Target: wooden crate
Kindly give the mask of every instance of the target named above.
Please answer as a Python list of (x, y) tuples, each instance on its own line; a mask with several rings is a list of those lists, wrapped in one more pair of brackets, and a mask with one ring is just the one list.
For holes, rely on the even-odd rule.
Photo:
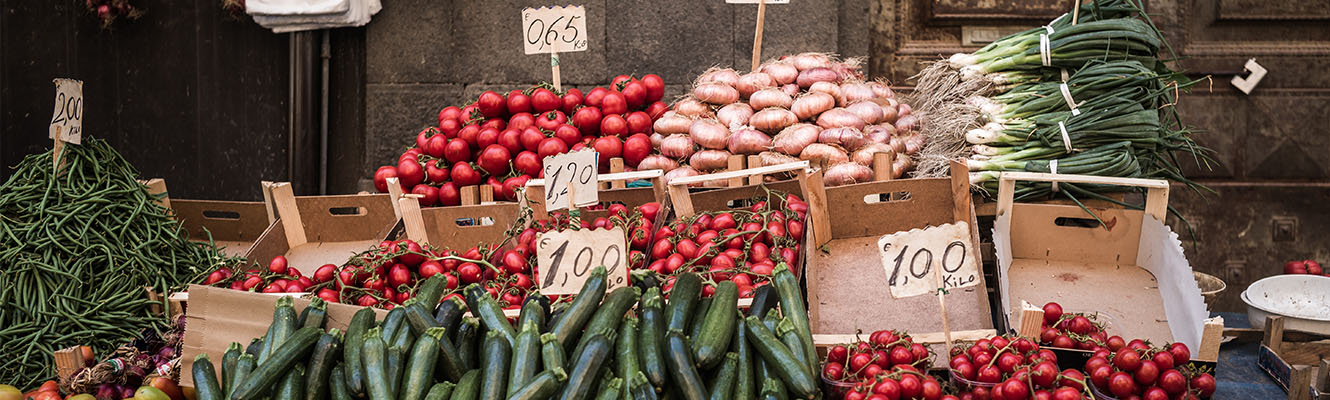
[(1330, 337), (1303, 332), (1284, 329), (1283, 316), (1271, 316), (1267, 318), (1258, 355), (1258, 366), (1269, 374), (1288, 394), (1288, 399), (1293, 400), (1319, 399), (1323, 400), (1330, 399)]

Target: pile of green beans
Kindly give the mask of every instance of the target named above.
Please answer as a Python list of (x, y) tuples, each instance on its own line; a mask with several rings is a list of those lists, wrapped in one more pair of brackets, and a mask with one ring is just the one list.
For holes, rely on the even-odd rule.
[[(51, 152), (27, 156), (0, 189), (0, 361), (0, 382), (30, 388), (43, 380), (56, 378), (53, 352), (69, 346), (87, 345), (103, 356), (147, 329), (163, 330), (167, 325), (167, 302), (149, 300), (145, 287), (162, 294), (198, 280), (217, 265), (232, 262), (210, 243), (189, 242), (189, 235), (157, 201), (166, 194), (149, 194), (145, 185), (137, 182), (138, 172), (103, 140), (85, 138), (82, 145), (66, 145), (61, 155), (64, 165), (56, 172)], [(159, 303), (166, 312), (158, 315), (149, 309)]]

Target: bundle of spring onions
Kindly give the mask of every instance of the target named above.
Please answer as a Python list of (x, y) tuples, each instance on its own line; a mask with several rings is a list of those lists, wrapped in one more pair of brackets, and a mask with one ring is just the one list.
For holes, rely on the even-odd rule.
[[(1170, 179), (1198, 187), (1183, 176), (1177, 154), (1189, 154), (1199, 166), (1209, 167), (1208, 151), (1195, 143), (1174, 109), (1177, 94), (1197, 82), (1169, 69), (1158, 53), (1168, 46), (1135, 0), (1094, 0), (1081, 5), (1076, 15), (1065, 14), (1044, 26), (1008, 36), (970, 54), (958, 54), (927, 67), (919, 76), (914, 100), (928, 141), (920, 161), (918, 176), (945, 176), (949, 159), (966, 158), (975, 187), (994, 195), (1001, 170)], [(1077, 195), (1112, 200), (1099, 193), (1123, 188), (1062, 184), (1056, 189), (1047, 183), (1018, 183), (1017, 199), (1048, 197), (1056, 191), (1074, 199)]]

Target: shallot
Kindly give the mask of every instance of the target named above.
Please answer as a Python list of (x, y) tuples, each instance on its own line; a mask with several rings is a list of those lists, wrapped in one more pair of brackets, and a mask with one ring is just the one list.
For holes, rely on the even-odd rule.
[(917, 118), (912, 115), (902, 115), (895, 121), (895, 126), (898, 132), (904, 133), (913, 131), (915, 127), (917, 122)]
[(835, 107), (835, 99), (830, 95), (826, 93), (816, 92), (811, 92), (797, 98), (790, 107), (791, 111), (795, 113), (796, 117), (800, 120), (812, 120), (820, 114)]
[(789, 109), (771, 107), (761, 110), (754, 114), (750, 119), (750, 125), (759, 130), (770, 133), (777, 132), (798, 122), (798, 118)]
[(872, 167), (874, 156), (877, 153), (886, 153), (894, 155), (895, 153), (889, 145), (878, 143), (871, 143), (861, 147), (853, 152), (850, 156), (851, 160), (862, 165)]
[(654, 132), (662, 134), (672, 134), (687, 133), (692, 121), (691, 119), (674, 112), (668, 112), (663, 116), (654, 122), (653, 127)]
[(854, 150), (863, 145), (866, 141), (861, 131), (856, 129), (845, 127), (833, 128), (822, 130), (818, 136), (818, 142), (826, 144), (835, 144), (850, 150)]
[(673, 107), (675, 112), (679, 115), (693, 118), (706, 117), (710, 116), (711, 112), (711, 107), (693, 98), (687, 98), (677, 102)]
[(770, 149), (772, 145), (772, 138), (769, 136), (757, 130), (747, 127), (742, 127), (732, 131), (728, 139), (727, 146), (728, 150), (734, 154), (756, 154)]
[(800, 123), (787, 127), (774, 137), (773, 142), (773, 149), (786, 155), (797, 156), (807, 147), (812, 144), (817, 142), (819, 136), (820, 128), (812, 124)]
[(844, 103), (839, 105), (844, 106), (860, 101), (871, 100), (877, 97), (874, 91), (868, 84), (861, 82), (843, 82), (839, 88), (844, 99)]
[(778, 89), (772, 88), (767, 88), (755, 92), (750, 96), (748, 101), (750, 106), (754, 109), (761, 110), (769, 107), (790, 108), (794, 101), (791, 96)]
[(847, 106), (846, 109), (858, 116), (867, 124), (875, 124), (881, 121), (884, 116), (884, 111), (878, 104), (871, 101), (858, 101)]
[(714, 119), (700, 119), (693, 121), (688, 132), (693, 142), (704, 148), (711, 149), (722, 149), (726, 147), (726, 141), (730, 132), (729, 128)]
[(881, 124), (869, 125), (863, 129), (864, 136), (868, 143), (887, 144), (896, 131), (892, 124), (885, 123)]
[(824, 53), (802, 53), (788, 57), (789, 62), (800, 71), (803, 71), (818, 68), (828, 68), (831, 63), (831, 57)]
[(713, 68), (704, 72), (699, 76), (698, 83), (713, 82), (717, 82), (722, 83), (728, 86), (733, 86), (739, 79), (739, 75), (735, 70), (727, 68)]
[(666, 156), (653, 154), (654, 155), (649, 155), (640, 162), (637, 168), (639, 170), (672, 170), (678, 167), (679, 165), (676, 161)]
[(694, 89), (693, 95), (699, 100), (705, 103), (717, 105), (723, 105), (738, 102), (740, 94), (738, 90), (731, 86), (720, 82), (708, 82), (697, 85)]
[(735, 103), (724, 106), (716, 113), (717, 120), (723, 125), (733, 129), (738, 126), (747, 125), (750, 118), (754, 113), (752, 107), (746, 103)]
[(837, 186), (872, 181), (873, 177), (873, 172), (871, 168), (852, 162), (843, 162), (827, 168), (824, 177), (825, 184), (829, 186)]
[(817, 92), (829, 94), (836, 100), (836, 104), (843, 107), (845, 100), (840, 88), (840, 86), (830, 82), (818, 82), (809, 87), (809, 92)]
[(708, 149), (699, 151), (693, 154), (689, 159), (689, 166), (697, 170), (707, 170), (722, 169), (727, 167), (729, 158), (732, 153), (722, 150), (712, 150)]
[(759, 154), (759, 159), (762, 165), (777, 165), (801, 161), (798, 158), (785, 154), (774, 152), (763, 152)]
[[(689, 166), (681, 166), (665, 173), (663, 177), (664, 182), (667, 184), (672, 180), (678, 178), (696, 176), (702, 175), (696, 170)], [(701, 183), (689, 184), (690, 187), (700, 187)]]
[(823, 67), (801, 70), (795, 82), (802, 88), (808, 88), (817, 82), (830, 82), (834, 83), (841, 77), (836, 72), (828, 68)]
[(777, 84), (782, 85), (793, 83), (796, 81), (799, 71), (796, 67), (790, 64), (781, 62), (777, 62), (767, 64), (762, 66), (761, 71), (769, 75)]
[(780, 90), (786, 94), (792, 97), (799, 95), (800, 91), (800, 87), (797, 84), (791, 83), (780, 86)]
[(673, 134), (664, 138), (661, 142), (660, 152), (665, 156), (680, 159), (686, 158), (692, 155), (695, 151), (693, 141), (689, 135), (679, 134)]
[(775, 87), (777, 83), (770, 75), (762, 72), (753, 72), (742, 75), (734, 86), (739, 92), (741, 98), (747, 98), (755, 92), (762, 89)]
[(843, 108), (834, 108), (819, 115), (817, 119), (817, 124), (825, 129), (844, 127), (850, 127), (858, 130), (862, 130), (866, 123), (857, 115)]
[(848, 155), (844, 149), (838, 146), (834, 145), (819, 143), (813, 143), (805, 148), (799, 155), (800, 159), (815, 162), (820, 162), (825, 165), (832, 165), (849, 161)]
[(888, 99), (889, 98), (895, 98), (895, 95), (888, 85), (882, 82), (878, 81), (868, 82), (869, 87), (874, 91), (875, 97), (880, 98)]

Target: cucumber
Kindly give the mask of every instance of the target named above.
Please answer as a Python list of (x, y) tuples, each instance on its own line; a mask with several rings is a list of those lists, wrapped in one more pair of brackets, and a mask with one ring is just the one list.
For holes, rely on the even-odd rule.
[[(615, 348), (615, 374), (620, 377), (634, 377), (640, 372), (641, 368), (638, 356), (638, 342), (639, 336), (638, 319), (632, 315), (624, 318), (617, 333)], [(625, 382), (622, 392), (625, 398), (630, 397), (627, 382)]]
[(622, 379), (616, 377), (611, 379), (606, 380), (606, 384), (601, 388), (594, 400), (612, 400), (622, 398), (622, 388), (623, 386)]
[(791, 350), (781, 343), (768, 328), (754, 317), (749, 316), (746, 322), (750, 342), (779, 378), (787, 384), (793, 395), (799, 398), (812, 398), (817, 392), (817, 386), (812, 375), (793, 354)]
[(466, 309), (464, 301), (459, 297), (455, 296), (442, 300), (436, 308), (434, 319), (438, 326), (445, 328), (447, 333), (451, 335), (455, 332), (459, 324)]
[(447, 278), (442, 274), (437, 274), (426, 279), (419, 286), (413, 298), (418, 299), (427, 311), (432, 310), (439, 304), (446, 289)]
[(331, 400), (352, 400), (353, 397), (347, 384), (348, 379), (344, 371), (344, 365), (339, 364), (333, 368), (330, 376), (331, 396)]
[(434, 378), (441, 381), (458, 382), (461, 378), (465, 369), (462, 361), (459, 357), (458, 350), (450, 340), (446, 336), (446, 328), (434, 328), (443, 330), (443, 334), (436, 339), (439, 350), (438, 358), (434, 370)]
[(663, 348), (664, 344), (665, 322), (664, 312), (662, 308), (664, 302), (658, 287), (647, 290), (642, 296), (639, 307), (640, 319), (638, 350), (642, 371), (653, 387), (653, 391), (658, 391), (665, 387), (668, 376)]
[(512, 350), (502, 331), (490, 331), (486, 336), (482, 353), (483, 377), (480, 388), (480, 400), (501, 400), (507, 395), (507, 379), (509, 372), (509, 364), (512, 358)]
[(755, 316), (759, 318), (764, 318), (767, 312), (776, 307), (779, 303), (779, 296), (771, 285), (764, 285), (756, 288), (748, 312), (748, 316)]
[(545, 326), (547, 317), (548, 301), (546, 297), (538, 293), (532, 292), (525, 300), (521, 308), (517, 326), (522, 328), (528, 323), (535, 323), (538, 335)]
[(401, 307), (396, 307), (388, 312), (381, 325), (382, 331), (382, 337), (386, 344), (391, 344), (393, 340), (398, 335), (398, 331), (406, 325), (406, 309)]
[(666, 329), (682, 331), (687, 328), (689, 319), (698, 301), (701, 290), (701, 279), (696, 273), (688, 272), (678, 276), (669, 295), (669, 301), (666, 307), (665, 317), (668, 322)]
[[(224, 354), (221, 369), (221, 379), (219, 384), (223, 390), (231, 388), (231, 383), (234, 379), (234, 374), (237, 362), (243, 351), (239, 343), (233, 342), (228, 346), (227, 350)], [(225, 391), (222, 396), (226, 396)]]
[(347, 380), (347, 388), (353, 396), (362, 397), (367, 394), (364, 384), (364, 377), (365, 373), (361, 356), (362, 346), (365, 340), (365, 332), (374, 326), (376, 314), (371, 308), (365, 307), (357, 311), (353, 316), (346, 332), (343, 356), (344, 374)]
[(736, 284), (731, 281), (722, 281), (717, 287), (706, 315), (697, 325), (701, 326), (699, 335), (692, 337), (692, 348), (695, 361), (699, 369), (710, 369), (717, 365), (724, 360), (727, 349), (731, 343), (738, 312), (737, 304), (738, 296), (738, 290)]
[(785, 384), (775, 377), (768, 377), (762, 381), (761, 399), (782, 400), (786, 400), (789, 398), (786, 389)]
[(572, 302), (553, 323), (550, 330), (556, 337), (560, 345), (566, 348), (570, 347), (575, 339), (583, 332), (583, 327), (592, 317), (604, 297), (607, 285), (605, 267), (599, 266), (594, 269), (582, 288)]
[(744, 318), (736, 319), (735, 331), (731, 348), (736, 354), (738, 358), (738, 367), (733, 395), (734, 399), (751, 399), (757, 396), (757, 385), (754, 376), (754, 358), (750, 344), (747, 339), (746, 322)]
[(557, 394), (567, 380), (568, 376), (563, 368), (557, 367), (536, 375), (525, 385), (521, 387), (508, 397), (507, 400), (542, 400), (551, 398)]
[(213, 364), (206, 353), (198, 354), (193, 360), (192, 375), (198, 400), (223, 400), (224, 394), (220, 386)]
[(469, 371), (462, 377), (454, 388), (452, 395), (450, 397), (451, 400), (475, 400), (479, 398), (480, 388), (481, 372), (478, 368)]
[(511, 396), (530, 381), (533, 376), (538, 373), (542, 366), (539, 360), (541, 349), (540, 335), (536, 321), (527, 321), (523, 326), (517, 337), (516, 344), (512, 350), (512, 358), (508, 372), (507, 389), (504, 396)]
[(817, 361), (811, 361), (805, 358), (803, 352), (793, 350), (801, 348), (802, 342), (789, 318), (785, 318), (780, 321), (777, 326), (777, 330), (774, 332), (783, 344), (790, 349), (794, 356), (807, 371), (812, 375), (813, 371), (807, 370), (807, 366)]
[(235, 370), (232, 376), (232, 382), (225, 388), (226, 392), (226, 398), (229, 400), (236, 390), (252, 373), (256, 366), (255, 356), (250, 354), (242, 354), (237, 360)]
[(612, 334), (604, 332), (589, 333), (591, 336), (577, 358), (577, 362), (573, 364), (572, 370), (569, 374), (568, 382), (560, 398), (564, 400), (582, 400), (591, 398), (595, 382), (600, 370), (613, 351)]
[(457, 335), (453, 342), (456, 349), (457, 358), (461, 361), (462, 371), (467, 371), (479, 368), (479, 357), (480, 327), (479, 321), (475, 318), (471, 317), (464, 318), (457, 331)]
[(411, 304), (403, 304), (400, 308), (407, 308), (407, 313), (406, 318), (411, 331), (416, 337), (420, 337), (425, 331), (431, 328), (439, 327), (435, 320), (429, 313), (425, 306), (413, 298), (407, 302)]
[(386, 376), (391, 392), (395, 397), (401, 393), (401, 383), (405, 370), (405, 365), (408, 354), (407, 348), (399, 346), (392, 346), (387, 349), (386, 356)]
[(686, 336), (690, 339), (690, 343), (698, 337), (701, 333), (702, 323), (714, 300), (713, 298), (701, 298), (698, 302), (689, 318), (686, 332)]
[(411, 350), (408, 360), (398, 396), (399, 400), (422, 400), (434, 382), (434, 374), (439, 357), (440, 349), (439, 343), (444, 334), (444, 328), (431, 328), (424, 331)]
[(249, 354), (257, 358), (261, 352), (262, 346), (264, 341), (262, 337), (252, 339), (249, 345), (245, 349), (245, 354)]
[(308, 364), (305, 369), (304, 400), (317, 400), (327, 398), (330, 390), (329, 383), (331, 372), (334, 365), (340, 357), (342, 335), (340, 330), (334, 328), (320, 336), (309, 359)]
[(567, 366), (565, 353), (556, 336), (552, 333), (545, 333), (540, 335), (541, 347), (541, 355), (543, 366), (546, 371), (557, 369), (563, 369)]
[[(817, 364), (818, 354), (812, 340), (811, 328), (806, 306), (801, 294), (798, 280), (784, 262), (777, 265), (771, 280), (780, 297), (780, 303), (783, 316), (789, 319), (802, 342), (802, 350), (805, 355), (802, 359), (807, 361), (803, 366), (810, 371), (818, 370)], [(792, 352), (797, 349), (791, 348)]]
[(295, 364), (291, 370), (286, 373), (277, 389), (276, 395), (271, 398), (274, 400), (299, 400), (304, 398), (303, 388), (303, 384), (305, 380), (305, 370), (303, 365)]
[(366, 332), (362, 348), (361, 355), (365, 372), (365, 381), (366, 391), (370, 400), (395, 400), (396, 397), (389, 382), (387, 345), (382, 336), (381, 328), (377, 327)]
[(731, 352), (725, 355), (720, 367), (715, 376), (708, 391), (710, 400), (728, 400), (733, 398), (734, 388), (734, 384), (736, 380), (739, 367), (738, 354)]
[(296, 328), (297, 324), (297, 315), (293, 307), (293, 299), (289, 296), (283, 296), (276, 301), (273, 314), (273, 319), (265, 336), (262, 347), (256, 361), (261, 367), (276, 349), (280, 347)]
[(283, 374), (289, 370), (310, 353), (322, 332), (316, 328), (301, 328), (291, 335), (280, 348), (273, 351), (268, 361), (256, 367), (235, 390), (230, 399), (235, 400), (247, 400), (256, 399), (265, 395), (282, 378)]
[(507, 341), (510, 349), (515, 342), (516, 332), (503, 313), (502, 307), (489, 294), (480, 284), (471, 284), (464, 289), (464, 293), (467, 299), (468, 305), (473, 315), (477, 316), (485, 325), (488, 330), (497, 332)]
[(441, 382), (433, 385), (424, 397), (424, 400), (448, 400), (454, 390), (455, 384), (451, 382)]
[(657, 395), (652, 383), (648, 379), (645, 374), (639, 371), (630, 381), (629, 388), (630, 398), (633, 400), (657, 400)]
[(323, 329), (327, 315), (327, 303), (321, 298), (315, 297), (308, 306), (303, 309), (300, 318), (300, 327), (313, 327)]
[(666, 335), (666, 343), (665, 347), (668, 365), (673, 381), (671, 387), (677, 390), (684, 400), (702, 400), (706, 398), (704, 391), (705, 387), (692, 359), (692, 353), (687, 339), (681, 330), (671, 329)]
[[(595, 312), (583, 330), (589, 332), (596, 332), (616, 329), (624, 318), (625, 313), (636, 303), (641, 294), (639, 289), (630, 286), (616, 289), (606, 296), (603, 302)], [(588, 339), (584, 337), (579, 342), (579, 346)]]

